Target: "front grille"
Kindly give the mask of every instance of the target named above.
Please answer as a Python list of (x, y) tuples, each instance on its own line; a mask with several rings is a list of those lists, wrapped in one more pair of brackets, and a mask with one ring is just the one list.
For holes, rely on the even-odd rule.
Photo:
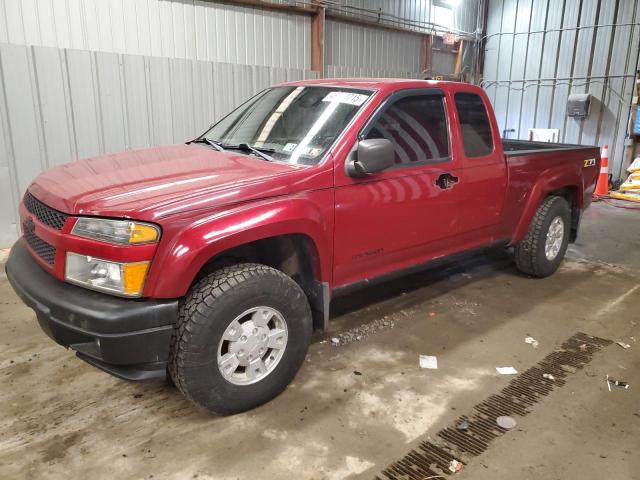
[(37, 199), (31, 194), (27, 192), (24, 197), (24, 204), (27, 210), (36, 217), (39, 221), (48, 226), (57, 230), (61, 230), (63, 227), (68, 215), (53, 209)]
[(48, 264), (53, 265), (55, 260), (56, 248), (40, 238), (35, 234), (33, 222), (29, 219), (23, 226), (25, 240), (33, 251)]

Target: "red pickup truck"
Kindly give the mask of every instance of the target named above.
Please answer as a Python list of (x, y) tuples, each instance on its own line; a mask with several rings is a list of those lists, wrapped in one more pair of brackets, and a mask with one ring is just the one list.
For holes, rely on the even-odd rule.
[(35, 311), (42, 329), (55, 341), (74, 350), (80, 358), (119, 377), (134, 380), (165, 377), (167, 371), (184, 396), (208, 410), (224, 414), (246, 410), (270, 400), (286, 388), (302, 364), (314, 329), (326, 329), (332, 296), (458, 253), (490, 245), (513, 246), (516, 266), (529, 276), (544, 277), (556, 271), (569, 243), (576, 239), (581, 213), (589, 205), (601, 162), (597, 147), (501, 140), (488, 98), (480, 88), (468, 84), (431, 81), (364, 79), (333, 79), (286, 83), (260, 92), (190, 143), (95, 157), (52, 168), (33, 180), (19, 207), (23, 236), (13, 247), (6, 265), (7, 277), (23, 301)]

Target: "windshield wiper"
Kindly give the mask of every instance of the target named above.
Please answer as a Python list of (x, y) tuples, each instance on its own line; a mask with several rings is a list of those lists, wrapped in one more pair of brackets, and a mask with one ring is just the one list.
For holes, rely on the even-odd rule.
[(251, 152), (267, 161), (274, 161), (273, 157), (270, 156), (263, 152), (268, 152), (272, 153), (276, 151), (272, 149), (257, 149), (251, 146), (246, 143), (241, 143), (236, 147), (227, 147), (230, 148), (235, 148), (242, 151), (246, 151)]
[(224, 151), (224, 149), (223, 145), (219, 142), (214, 141), (209, 139), (206, 137), (202, 137), (195, 139), (188, 143), (205, 143), (211, 146), (217, 150), (220, 151)]
[(271, 149), (265, 148), (258, 149), (251, 146), (246, 143), (241, 143), (238, 145), (226, 145), (221, 142), (210, 139), (206, 137), (200, 137), (187, 143), (206, 143), (214, 148), (219, 151), (232, 150), (238, 150), (252, 153), (260, 157), (265, 160), (270, 161), (274, 161), (273, 157), (270, 156), (263, 152), (275, 153), (275, 150)]

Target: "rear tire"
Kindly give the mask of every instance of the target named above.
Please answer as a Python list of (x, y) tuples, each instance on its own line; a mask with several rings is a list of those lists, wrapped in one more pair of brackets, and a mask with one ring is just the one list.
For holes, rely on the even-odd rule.
[(293, 379), (303, 362), (311, 339), (312, 329), (311, 311), (304, 292), (290, 277), (275, 269), (260, 264), (240, 264), (219, 270), (205, 277), (192, 287), (182, 304), (172, 340), (169, 361), (169, 373), (178, 389), (191, 401), (213, 413), (230, 414), (248, 410), (269, 401), (282, 392)]
[(557, 270), (565, 255), (569, 242), (571, 214), (569, 205), (563, 197), (555, 196), (546, 197), (538, 208), (526, 234), (522, 241), (515, 246), (515, 262), (518, 269), (523, 273), (540, 278), (548, 277)]

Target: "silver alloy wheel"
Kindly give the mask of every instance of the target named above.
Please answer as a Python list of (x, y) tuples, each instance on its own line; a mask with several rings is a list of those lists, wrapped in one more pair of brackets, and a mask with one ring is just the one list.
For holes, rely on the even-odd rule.
[(562, 246), (564, 237), (564, 221), (559, 215), (552, 220), (547, 233), (545, 244), (545, 253), (547, 260), (551, 261), (556, 258)]
[(227, 327), (218, 346), (217, 363), (220, 371), (226, 380), (236, 385), (247, 385), (255, 383), (263, 379), (273, 371), (283, 356), (287, 344), (288, 332), (286, 323), (281, 313), (273, 308), (265, 306), (258, 306), (245, 311), (233, 320)]

